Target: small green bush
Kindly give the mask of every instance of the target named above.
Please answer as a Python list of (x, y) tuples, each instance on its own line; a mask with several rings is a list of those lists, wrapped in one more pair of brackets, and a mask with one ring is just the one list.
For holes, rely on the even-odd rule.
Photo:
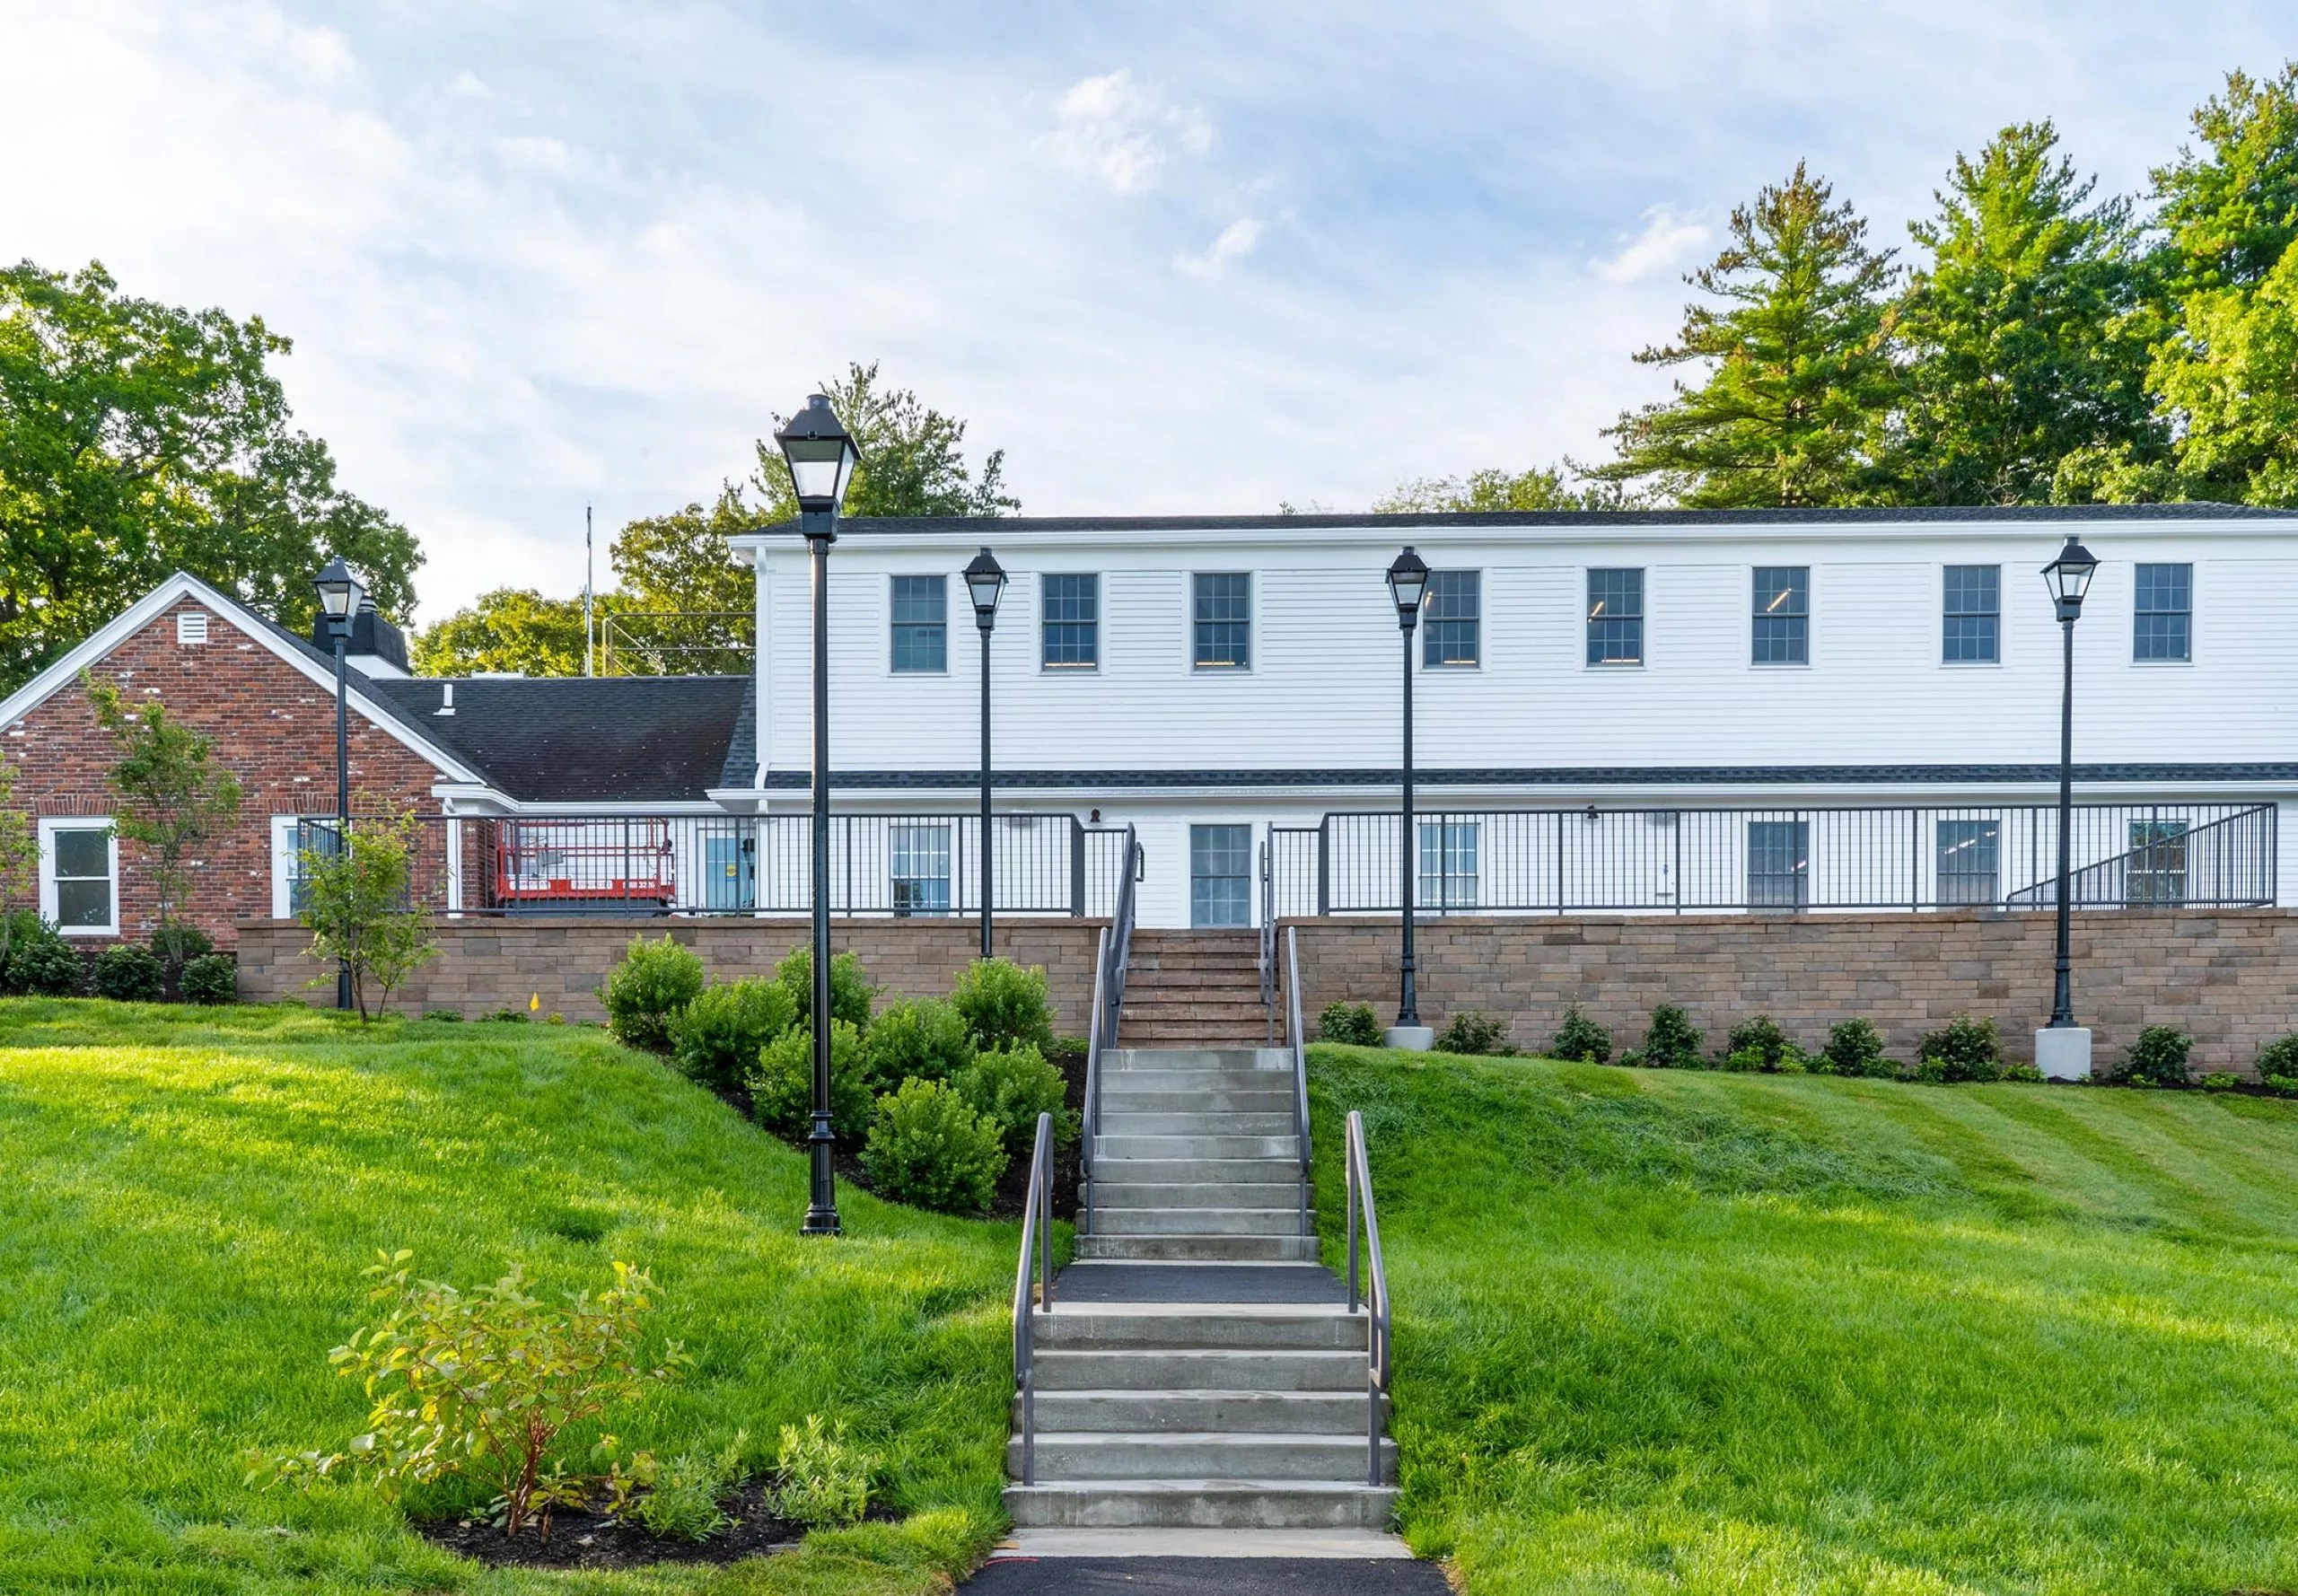
[[(856, 954), (834, 952), (830, 961), (830, 1010), (833, 1020), (852, 1025), (858, 1033), (867, 1031), (872, 1022), (872, 1004), (877, 989), (870, 984), (865, 968)], [(813, 1001), (811, 945), (803, 943), (794, 948), (776, 967), (775, 979), (792, 995), (798, 1025), (811, 1028)]]
[[(811, 1031), (799, 1025), (785, 1031), (766, 1046), (747, 1081), (759, 1124), (792, 1142), (803, 1142), (811, 1131), (812, 1077), (812, 1039)], [(832, 1024), (830, 1111), (833, 1135), (840, 1146), (857, 1146), (869, 1129), (875, 1084), (858, 1031), (848, 1022), (838, 1021)]]
[(167, 969), (178, 969), (214, 951), (214, 941), (199, 927), (180, 920), (171, 920), (155, 932), (150, 944), (151, 951)]
[(1888, 1076), (1895, 1073), (1888, 1058), (1881, 1035), (1873, 1023), (1864, 1018), (1844, 1021), (1832, 1027), (1820, 1059), (1824, 1073), (1847, 1076), (1872, 1077)]
[(459, 1010), (446, 1009), (435, 1009), (424, 1012), (423, 1019), (433, 1022), (458, 1023), (462, 1022), (463, 1017)]
[(108, 949), (96, 960), (92, 985), (96, 996), (127, 1002), (158, 1002), (164, 991), (164, 969), (159, 959), (147, 950), (136, 944), (121, 943)]
[(1336, 1002), (1327, 1005), (1320, 1014), (1318, 1036), (1322, 1041), (1361, 1046), (1380, 1046), (1383, 1039), (1383, 1032), (1372, 1008), (1367, 1004)]
[(1961, 1014), (1938, 1030), (1925, 1035), (1919, 1046), (1915, 1078), (1930, 1083), (1993, 1082), (2002, 1079), (2004, 1072), (1996, 1022), (1992, 1019), (1980, 1020)]
[(781, 1482), (775, 1499), (781, 1515), (813, 1528), (829, 1528), (859, 1521), (868, 1505), (868, 1484), (876, 1460), (846, 1443), (843, 1424), (828, 1431), (820, 1415), (809, 1414), (803, 1426), (785, 1425), (781, 1429), (777, 1464)]
[(1085, 1057), (1090, 1052), (1089, 1039), (1081, 1036), (1056, 1035), (1049, 1048), (1043, 1049), (1048, 1057)]
[(946, 1080), (972, 1063), (977, 1050), (966, 1019), (953, 1004), (931, 998), (891, 1003), (873, 1020), (865, 1039), (872, 1067), (878, 1079), (892, 1087), (910, 1078)]
[(1043, 968), (1023, 968), (1004, 958), (974, 960), (960, 977), (950, 1000), (965, 1022), (978, 1048), (992, 1049), (1028, 1045), (1043, 1052), (1053, 1040), (1047, 976)]
[(1608, 1030), (1585, 1017), (1578, 1006), (1570, 1006), (1563, 1022), (1549, 1046), (1549, 1056), (1558, 1059), (1601, 1064), (1609, 1061), (1612, 1048), (1612, 1038)]
[(956, 1089), (945, 1083), (914, 1079), (879, 1100), (860, 1160), (878, 1195), (946, 1213), (976, 1213), (987, 1208), (1009, 1159), (997, 1125), (971, 1108)]
[(2199, 1083), (2205, 1091), (2220, 1092), (2231, 1091), (2240, 1085), (2240, 1077), (2230, 1072), (2211, 1072), (2203, 1076)]
[(50, 996), (75, 996), (88, 989), (89, 969), (86, 960), (59, 935), (45, 939), (11, 955), (7, 970), (11, 991), (30, 995)]
[[(506, 1005), (481, 1016), (480, 1023), (489, 1023), (525, 1024), (531, 1022), (527, 1011)], [(610, 1030), (613, 1026), (610, 1021)]]
[(2152, 1026), (2144, 1028), (2125, 1056), (2110, 1071), (2110, 1080), (2137, 1085), (2184, 1085), (2189, 1082), (2189, 1057), (2193, 1039), (2174, 1026)]
[(1009, 1159), (1026, 1159), (1034, 1148), (1038, 1115), (1050, 1112), (1054, 1117), (1057, 1142), (1071, 1140), (1072, 1129), (1066, 1106), (1066, 1083), (1059, 1068), (1047, 1061), (1036, 1048), (1027, 1046), (981, 1052), (971, 1064), (950, 1078), (961, 1099), (997, 1129)]
[(1684, 1009), (1672, 1004), (1661, 1004), (1654, 1008), (1639, 1057), (1647, 1068), (1698, 1068), (1703, 1062), (1703, 1037)]
[(760, 978), (747, 978), (707, 987), (669, 1020), (668, 1037), (675, 1065), (689, 1079), (717, 1092), (738, 1087), (757, 1065), (766, 1045), (791, 1028), (796, 1017), (788, 991), (778, 983)]
[[(1726, 1036), (1724, 1069), (1749, 1068), (1764, 1072), (1778, 1072), (1797, 1052), (1779, 1025), (1767, 1015), (1757, 1014), (1732, 1027)], [(1731, 1060), (1742, 1055), (1753, 1056), (1752, 1065), (1735, 1065)]]
[(610, 971), (600, 995), (613, 1035), (626, 1045), (658, 1051), (668, 1048), (670, 1021), (703, 992), (706, 975), (701, 960), (666, 934), (657, 942), (634, 937), (623, 960)]
[(0, 995), (17, 995), (28, 990), (22, 984), (17, 963), (35, 948), (45, 943), (62, 941), (57, 930), (29, 908), (0, 912)]
[(1455, 1015), (1444, 1030), (1436, 1038), (1434, 1045), (1438, 1051), (1457, 1055), (1481, 1056), (1500, 1052), (1506, 1047), (1507, 1029), (1504, 1022), (1477, 1011), (1468, 1011)]
[(687, 1452), (658, 1466), (651, 1488), (633, 1504), (629, 1513), (656, 1538), (698, 1542), (731, 1526), (733, 1521), (722, 1509), (719, 1502), (741, 1482), (741, 1454), (748, 1441), (748, 1431), (740, 1431), (726, 1448), (715, 1453)]
[(2292, 1034), (2265, 1045), (2260, 1050), (2255, 1061), (2255, 1067), (2261, 1079), (2270, 1076), (2298, 1078), (2298, 1034)]
[(2278, 1074), (2268, 1074), (2261, 1077), (2262, 1083), (2269, 1091), (2282, 1096), (2298, 1096), (2298, 1075), (2289, 1075)]
[(236, 963), (230, 955), (210, 952), (196, 956), (183, 966), (179, 976), (179, 992), (187, 1002), (203, 1004), (231, 1004), (236, 997)]

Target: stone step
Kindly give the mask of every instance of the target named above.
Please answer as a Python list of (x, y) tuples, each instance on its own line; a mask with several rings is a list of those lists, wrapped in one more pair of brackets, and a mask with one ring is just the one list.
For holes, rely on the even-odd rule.
[[(1296, 1095), (1291, 1083), (1259, 1084), (1259, 1072), (1236, 1077), (1206, 1071), (1206, 1080), (1195, 1089), (1142, 1083), (1151, 1078), (1151, 1072), (1129, 1072), (1112, 1074), (1101, 1083), (1103, 1114), (1119, 1111), (1232, 1111), (1294, 1113)], [(1232, 1083), (1240, 1079), (1252, 1083)]]
[[(1265, 1209), (1297, 1215), (1301, 1204), (1296, 1165), (1287, 1165), (1282, 1179), (1259, 1182), (1213, 1181), (1178, 1183), (1119, 1180), (1105, 1177), (1097, 1181), (1092, 1194), (1096, 1210), (1137, 1208), (1177, 1210), (1203, 1208)], [(1129, 1167), (1115, 1162), (1107, 1167), (1113, 1170)]]
[(1111, 1203), (1104, 1206), (1098, 1193), (1092, 1219), (1093, 1235), (1103, 1237), (1130, 1234), (1200, 1237), (1216, 1235), (1302, 1235), (1301, 1218), (1297, 1207), (1236, 1207), (1193, 1206), (1123, 1207)]
[(1260, 1261), (1267, 1262), (1313, 1261), (1320, 1255), (1316, 1237), (1288, 1235), (1167, 1235), (1094, 1234), (1077, 1237), (1075, 1257), (1081, 1259), (1192, 1262)]
[(1107, 1159), (1201, 1160), (1277, 1159), (1298, 1162), (1298, 1138), (1289, 1131), (1280, 1135), (1115, 1135), (1105, 1133), (1096, 1136), (1092, 1156), (1097, 1169)]
[(1099, 1127), (1104, 1136), (1263, 1136), (1290, 1135), (1297, 1130), (1295, 1116), (1291, 1109), (1237, 1109), (1147, 1110), (1104, 1099)]
[(1297, 1155), (1274, 1159), (1187, 1159), (1116, 1157), (1104, 1154), (1096, 1158), (1092, 1171), (1095, 1181), (1103, 1186), (1141, 1182), (1172, 1185), (1214, 1183), (1295, 1185), (1300, 1177), (1300, 1162)]
[[(1219, 1480), (1224, 1479), (1365, 1481), (1369, 1458), (1364, 1435), (1204, 1432), (1054, 1432), (1040, 1425), (1035, 1434), (1035, 1471), (1039, 1482), (1088, 1479)], [(1022, 1438), (1016, 1434), (1008, 1440), (1008, 1478), (1021, 1478)], [(1383, 1436), (1380, 1442), (1382, 1483), (1392, 1483), (1394, 1443)]]
[[(1367, 1390), (1327, 1390), (1103, 1388), (1053, 1390), (1040, 1389), (1034, 1397), (1035, 1424), (1040, 1436), (1048, 1432), (1181, 1433), (1346, 1434), (1362, 1443), (1369, 1419)], [(1017, 1393), (1011, 1420), (1017, 1434), (1022, 1424), (1022, 1405)]]
[(1075, 1390), (1232, 1391), (1346, 1393), (1361, 1407), (1368, 1387), (1368, 1359), (1364, 1349), (1171, 1348), (1146, 1347), (1076, 1350), (1033, 1347), (1033, 1366), (1040, 1402), (1048, 1392)]
[(1075, 1481), (1006, 1488), (1004, 1507), (1016, 1527), (1261, 1529), (1388, 1528), (1393, 1520), (1398, 1492), (1395, 1487), (1304, 1481)]

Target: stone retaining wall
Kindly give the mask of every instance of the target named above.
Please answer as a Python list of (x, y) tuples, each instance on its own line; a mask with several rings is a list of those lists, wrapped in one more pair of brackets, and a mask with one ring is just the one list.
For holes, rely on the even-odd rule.
[[(452, 1008), (472, 1019), (507, 1005), (523, 1011), (537, 998), (542, 1013), (558, 1012), (574, 1021), (602, 1019), (596, 991), (635, 935), (669, 935), (697, 951), (715, 980), (764, 974), (810, 934), (804, 922), (732, 918), (552, 918), (546, 920), (464, 919), (440, 922), (440, 957), (425, 965), (393, 1007), (403, 1013)], [(960, 971), (978, 953), (978, 922), (954, 919), (839, 920), (831, 925), (832, 951), (858, 954), (887, 1002), (897, 996), (946, 995)], [(1101, 919), (999, 920), (996, 929), (998, 951), (1023, 964), (1047, 968), (1058, 1033), (1083, 1035), (1091, 1002), (1093, 960)], [(299, 997), (316, 1003), (332, 1003), (332, 971), (308, 958), (309, 934), (296, 922), (267, 920), (239, 925), (240, 992), (250, 1002)], [(305, 986), (316, 975), (325, 985)]]
[[(1572, 1004), (1613, 1032), (1616, 1050), (1637, 1045), (1655, 1003), (1681, 1004), (1715, 1047), (1736, 1021), (1767, 1013), (1805, 1048), (1817, 1048), (1835, 1022), (1862, 1016), (1877, 1025), (1895, 1057), (1912, 1058), (1920, 1036), (1960, 1013), (1998, 1021), (2007, 1057), (2031, 1059), (2031, 1030), (2049, 1018), (2056, 924), (2050, 915), (1986, 916), (1974, 911), (1915, 915), (1467, 919), (1420, 922), (1417, 930), (1421, 1018), (1440, 1029), (1455, 1012), (1477, 1008), (1505, 1021), (1519, 1048), (1539, 1049)], [(2092, 1029), (2095, 1068), (2118, 1059), (2143, 1025), (2174, 1024), (2195, 1037), (2194, 1070), (2250, 1073), (2259, 1045), (2298, 1030), (2298, 912), (2263, 910), (2077, 913), (2072, 938), (2075, 1015)], [(1396, 923), (1303, 919), (1298, 923), (1306, 1021), (1331, 1001), (1368, 1002), (1385, 1024), (1394, 1018), (1398, 998)]]

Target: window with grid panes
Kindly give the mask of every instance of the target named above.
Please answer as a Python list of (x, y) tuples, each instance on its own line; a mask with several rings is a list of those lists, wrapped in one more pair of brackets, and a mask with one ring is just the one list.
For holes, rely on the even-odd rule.
[(2192, 595), (2192, 565), (2183, 564), (2140, 564), (2136, 568), (2134, 659), (2143, 662), (2185, 662), (2191, 658)]
[(1480, 658), (1480, 573), (1476, 571), (1432, 571), (1422, 610), (1424, 667), (1477, 666)]
[(926, 575), (897, 575), (892, 578), (891, 670), (899, 673), (937, 673), (946, 671), (946, 578), (939, 574)]
[(2000, 566), (1948, 566), (1943, 568), (1943, 662), (1950, 663), (1995, 663), (1999, 662)]
[(1098, 666), (1098, 577), (1092, 574), (1049, 574), (1043, 577), (1041, 662), (1046, 669), (1092, 669)]
[(1592, 569), (1587, 572), (1587, 662), (1591, 665), (1640, 664), (1644, 657), (1644, 572), (1640, 569)]
[(1757, 567), (1754, 572), (1752, 636), (1752, 660), (1757, 664), (1808, 664), (1809, 639), (1809, 567)]
[(1193, 664), (1199, 669), (1250, 668), (1251, 620), (1250, 576), (1246, 574), (1197, 574), (1193, 578)]

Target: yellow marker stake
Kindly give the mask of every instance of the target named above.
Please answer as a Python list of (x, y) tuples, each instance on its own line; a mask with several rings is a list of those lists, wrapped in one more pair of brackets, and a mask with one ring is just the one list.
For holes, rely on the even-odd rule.
[(539, 993), (531, 994), (530, 1013), (539, 1011)]

